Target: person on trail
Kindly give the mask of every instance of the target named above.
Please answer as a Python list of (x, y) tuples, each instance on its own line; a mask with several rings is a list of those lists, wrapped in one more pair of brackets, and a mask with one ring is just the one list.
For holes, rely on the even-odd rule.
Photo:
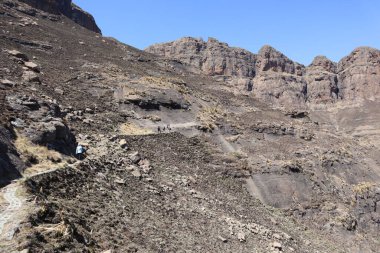
[(169, 132), (171, 131), (170, 124), (167, 124), (167, 128)]
[(79, 143), (76, 149), (76, 154), (79, 160), (82, 160), (84, 158), (85, 148), (80, 144)]
[(158, 133), (161, 133), (161, 129), (159, 125), (157, 128)]
[(163, 130), (165, 133), (165, 127), (164, 125)]

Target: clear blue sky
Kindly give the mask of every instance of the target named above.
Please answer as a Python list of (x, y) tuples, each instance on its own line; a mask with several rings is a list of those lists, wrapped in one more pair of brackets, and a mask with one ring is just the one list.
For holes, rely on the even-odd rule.
[(310, 64), (315, 55), (325, 55), (332, 60), (337, 61), (359, 46), (370, 46), (380, 49), (380, 0), (374, 0), (231, 0), (90, 0), (74, 0), (74, 2), (85, 10), (93, 14), (104, 35), (113, 37), (125, 43), (141, 49), (155, 43), (171, 41), (184, 36), (202, 37), (203, 38), (214, 37), (233, 46), (244, 48), (255, 53), (265, 44), (271, 45), (292, 59), (306, 65)]

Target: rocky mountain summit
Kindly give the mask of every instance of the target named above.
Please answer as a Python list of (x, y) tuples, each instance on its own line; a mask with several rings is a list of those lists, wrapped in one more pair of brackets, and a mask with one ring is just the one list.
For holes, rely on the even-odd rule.
[[(377, 253), (380, 246), (380, 102), (375, 99), (378, 94), (379, 52), (370, 48), (359, 48), (337, 64), (319, 55), (308, 67), (294, 62), (270, 46), (264, 46), (257, 55), (210, 38), (207, 42), (199, 39), (186, 38), (163, 45), (153, 46), (146, 52), (106, 37), (73, 21), (70, 13), (71, 1), (33, 1), (3, 0), (0, 4), (0, 253), (43, 253), (70, 252), (101, 253), (147, 252), (264, 252), (279, 253), (352, 252)], [(87, 149), (84, 160), (74, 154), (78, 143)]]
[(225, 43), (220, 42), (213, 38), (206, 40), (186, 37), (173, 42), (153, 45), (149, 47), (145, 51), (158, 55), (178, 60), (191, 66), (209, 76), (222, 77), (229, 82), (231, 86), (236, 86), (240, 90), (250, 91), (255, 97), (275, 104), (290, 105), (302, 105), (306, 103), (316, 104), (321, 103), (333, 103), (339, 100), (373, 99), (379, 96), (380, 77), (379, 73), (380, 50), (366, 47), (357, 48), (349, 55), (336, 64), (323, 56), (317, 56), (310, 65), (306, 67), (291, 60), (283, 54), (270, 46), (263, 46), (256, 55), (244, 49), (230, 47)]
[[(27, 4), (34, 8), (36, 8), (52, 14), (59, 15), (61, 14), (69, 18), (80, 25), (88, 29), (97, 33), (101, 33), (100, 29), (97, 25), (92, 15), (84, 11), (76, 5), (72, 3), (72, 0), (63, 0), (59, 1), (55, 0), (23, 0), (19, 1)], [(34, 13), (33, 9), (29, 9), (22, 6), (18, 8), (20, 8), (26, 12), (30, 14)], [(9, 0), (8, 3), (13, 4)]]

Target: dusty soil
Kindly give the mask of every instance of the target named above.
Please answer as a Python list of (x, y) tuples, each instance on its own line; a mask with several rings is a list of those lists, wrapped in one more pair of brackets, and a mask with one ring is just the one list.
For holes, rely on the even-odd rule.
[[(204, 145), (199, 138), (188, 138), (176, 133), (138, 137), (126, 137), (127, 142), (132, 150), (138, 150), (142, 157), (150, 161), (152, 168), (150, 173), (142, 173), (142, 178), (134, 176), (128, 168), (133, 165), (120, 154), (108, 155), (97, 160), (85, 161), (78, 170), (66, 169), (41, 177), (37, 177), (27, 182), (28, 187), (33, 195), (37, 195), (40, 208), (39, 212), (31, 218), (32, 230), (28, 232), (30, 241), (28, 245), (35, 253), (43, 249), (47, 252), (62, 251), (95, 252), (114, 248), (117, 252), (195, 252), (200, 250), (229, 252), (237, 249), (241, 252), (251, 252), (253, 248), (259, 251), (271, 248), (271, 241), (277, 241), (282, 243), (284, 250), (303, 246), (297, 235), (289, 234), (289, 226), (296, 225), (286, 218), (280, 216), (275, 225), (270, 219), (271, 214), (280, 215), (277, 211), (268, 211), (261, 204), (251, 197), (245, 187), (244, 179), (240, 178), (242, 168), (232, 165), (225, 166), (222, 162), (211, 155), (215, 150)], [(44, 229), (62, 225), (66, 228), (60, 231)], [(240, 235), (244, 235), (244, 241), (239, 240)]]
[[(373, 101), (353, 107), (346, 104), (313, 108), (308, 112), (289, 112), (288, 108), (274, 108), (246, 94), (230, 92), (224, 81), (193, 73), (182, 63), (154, 56), (87, 30), (62, 16), (56, 16), (37, 11), (30, 16), (19, 7), (28, 8), (17, 1), (9, 0), (0, 4), (0, 57), (0, 78), (12, 81), (15, 85), (0, 91), (0, 107), (5, 108), (0, 115), (1, 121), (24, 133), (32, 125), (59, 121), (66, 135), (71, 134), (88, 148), (87, 157), (79, 166), (69, 165), (61, 169), (32, 177), (25, 184), (29, 200), (36, 200), (31, 209), (29, 218), (22, 222), (12, 240), (19, 250), (27, 249), (31, 252), (99, 252), (110, 249), (120, 252), (365, 252), (376, 252), (379, 247), (379, 209), (380, 193), (379, 146), (377, 129), (380, 121), (377, 104)], [(40, 81), (25, 80), (25, 63), (7, 51), (17, 49), (38, 65), (40, 71), (35, 73)], [(144, 136), (124, 136), (121, 128), (126, 125), (134, 126), (127, 131), (143, 132)], [(172, 125), (171, 132), (157, 133), (157, 127)], [(15, 248), (1, 248), (4, 253)], [(69, 138), (71, 146), (75, 144), (73, 138)]]

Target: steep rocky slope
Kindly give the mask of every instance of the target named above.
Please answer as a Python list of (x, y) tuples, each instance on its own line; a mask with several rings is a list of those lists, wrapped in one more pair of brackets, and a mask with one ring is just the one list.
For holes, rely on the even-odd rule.
[[(109, 250), (117, 252), (377, 252), (379, 247), (380, 163), (379, 103), (369, 95), (376, 95), (377, 70), (377, 50), (361, 48), (353, 55), (337, 64), (318, 56), (308, 68), (296, 63), (267, 45), (256, 55), (244, 50), (232, 48), (213, 39), (206, 42), (189, 38), (159, 48), (175, 59), (155, 55), (134, 48), (80, 26), (63, 13), (47, 13), (16, 0), (0, 2), (0, 95), (1, 117), (0, 158), (7, 162), (8, 169), (0, 171), (7, 177), (6, 184), (16, 177), (23, 178), (1, 190), (0, 199), (0, 252), (101, 252)], [(72, 155), (77, 141), (88, 148), (86, 160), (78, 161)], [(6, 201), (10, 195), (20, 205), (19, 210), (5, 211), (11, 204)], [(303, 107), (309, 110), (290, 110), (290, 103)], [(252, 89), (252, 93), (242, 92), (241, 87)], [(51, 9), (63, 1), (52, 1)], [(288, 105), (286, 109), (278, 109), (275, 105)]]
[(257, 55), (242, 49), (229, 47), (226, 43), (222, 43), (214, 39), (210, 38), (207, 42), (200, 39), (186, 37), (173, 42), (153, 45), (147, 48), (147, 52), (179, 60), (196, 68), (206, 75), (215, 76), (223, 76), (232, 85), (236, 85), (239, 90), (248, 90), (256, 97), (274, 104), (290, 106), (295, 105), (301, 106), (307, 103), (331, 103), (341, 100), (352, 101), (358, 99), (373, 99), (379, 96), (380, 51), (376, 49), (365, 47), (358, 48), (338, 63), (334, 63), (323, 56), (316, 57), (310, 66), (306, 67), (291, 60), (270, 46), (265, 46), (259, 50)]
[[(84, 11), (74, 4), (73, 5), (72, 0), (64, 0), (60, 1), (52, 0), (23, 0), (21, 1), (35, 8), (45, 11), (45, 12), (57, 15), (62, 14), (82, 26), (94, 32), (101, 33), (101, 31), (97, 25), (92, 15)], [(17, 7), (22, 11), (26, 12), (28, 14), (32, 15), (36, 12), (34, 10), (24, 6)], [(8, 1), (9, 4), (13, 4), (14, 2)]]

